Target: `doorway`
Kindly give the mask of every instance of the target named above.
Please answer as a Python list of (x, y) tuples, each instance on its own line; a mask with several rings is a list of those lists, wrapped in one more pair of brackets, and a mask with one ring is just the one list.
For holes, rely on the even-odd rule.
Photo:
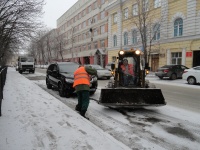
[(90, 64), (90, 60), (89, 57), (84, 57), (84, 64)]
[(200, 66), (200, 50), (196, 51), (193, 51), (193, 67), (198, 66)]
[(151, 56), (151, 71), (156, 72), (158, 68), (159, 64), (159, 54), (154, 54), (152, 55)]

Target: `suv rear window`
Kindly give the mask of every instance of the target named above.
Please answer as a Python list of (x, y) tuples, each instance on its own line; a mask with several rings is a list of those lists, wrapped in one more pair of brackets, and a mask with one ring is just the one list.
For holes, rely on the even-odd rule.
[(61, 72), (74, 73), (75, 71), (79, 66), (78, 64), (59, 64), (60, 73)]

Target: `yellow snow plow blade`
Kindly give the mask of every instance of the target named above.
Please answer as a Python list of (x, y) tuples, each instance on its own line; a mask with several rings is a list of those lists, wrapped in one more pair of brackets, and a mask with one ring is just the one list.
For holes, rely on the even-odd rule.
[(162, 93), (160, 89), (154, 88), (110, 88), (106, 89), (101, 89), (101, 93), (99, 101), (99, 104), (109, 107), (131, 107), (135, 108), (139, 107), (156, 106), (161, 106), (166, 105), (166, 103)]

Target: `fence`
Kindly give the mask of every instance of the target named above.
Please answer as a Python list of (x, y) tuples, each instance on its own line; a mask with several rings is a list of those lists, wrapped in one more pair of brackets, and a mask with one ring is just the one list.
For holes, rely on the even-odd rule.
[(7, 67), (3, 68), (1, 68), (0, 75), (0, 117), (1, 115), (1, 107), (3, 96), (3, 89), (5, 84), (7, 71)]

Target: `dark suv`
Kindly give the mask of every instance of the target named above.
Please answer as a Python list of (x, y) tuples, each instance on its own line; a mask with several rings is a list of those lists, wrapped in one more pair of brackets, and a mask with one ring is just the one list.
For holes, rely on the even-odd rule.
[[(60, 97), (70, 97), (71, 95), (71, 94), (75, 93), (75, 89), (73, 88), (74, 76), (73, 74), (75, 70), (79, 67), (79, 64), (72, 62), (59, 62), (49, 65), (49, 66), (46, 73), (46, 84), (48, 89), (51, 89), (52, 87), (52, 86), (58, 89)], [(91, 95), (95, 93), (96, 90), (98, 85), (97, 78), (96, 76), (91, 76), (90, 79), (90, 93)]]
[(158, 69), (156, 73), (155, 71), (155, 75), (159, 77), (161, 79), (163, 79), (163, 77), (168, 77), (172, 80), (174, 80), (178, 78), (182, 78), (182, 75), (185, 69), (189, 69), (185, 66), (181, 65), (166, 65), (164, 66), (163, 66), (159, 68)]

